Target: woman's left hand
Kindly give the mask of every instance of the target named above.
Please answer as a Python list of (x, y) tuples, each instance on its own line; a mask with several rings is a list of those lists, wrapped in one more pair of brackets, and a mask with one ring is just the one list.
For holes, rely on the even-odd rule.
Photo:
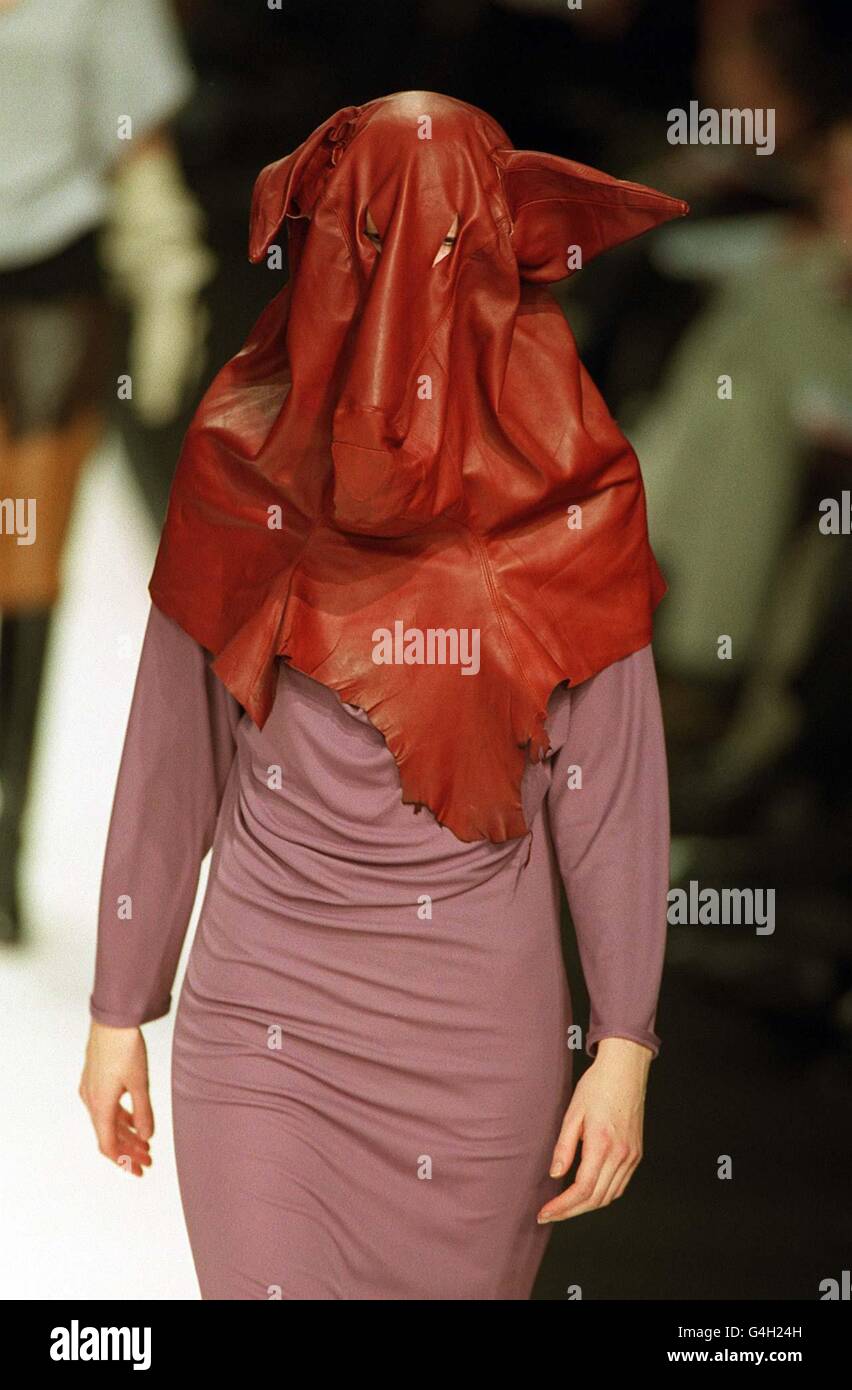
[(595, 1059), (576, 1085), (554, 1150), (550, 1176), (563, 1176), (573, 1164), (578, 1142), (582, 1140), (582, 1157), (575, 1179), (562, 1193), (544, 1205), (538, 1215), (539, 1223), (563, 1220), (604, 1206), (621, 1196), (641, 1159), (644, 1110), (648, 1071), (653, 1055), (650, 1049), (627, 1039), (610, 1037), (600, 1039)]

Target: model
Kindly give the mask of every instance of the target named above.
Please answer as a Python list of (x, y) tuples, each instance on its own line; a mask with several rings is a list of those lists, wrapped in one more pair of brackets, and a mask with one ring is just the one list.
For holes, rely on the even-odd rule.
[[(165, 1013), (204, 854), (212, 847), (209, 881), (174, 1024), (173, 1105), (179, 1181), (202, 1294), (207, 1299), (528, 1299), (552, 1222), (606, 1204), (622, 1194), (641, 1154), (642, 1114), (664, 952), (668, 877), (668, 807), (663, 736), (650, 640), (652, 613), (665, 588), (648, 543), (639, 464), (578, 359), (571, 332), (546, 286), (610, 246), (686, 211), (685, 203), (553, 156), (515, 150), (494, 120), (462, 101), (412, 91), (337, 112), (293, 154), (261, 172), (252, 203), (250, 255), (275, 265), (285, 224), (290, 278), (204, 396), (183, 446), (151, 585), (151, 607), (118, 781), (103, 873), (91, 1039), (81, 1088), (105, 1153), (143, 1173), (152, 1129), (141, 1024)], [(559, 941), (559, 873), (567, 891), (592, 1005), (588, 1031), (573, 1023)], [(571, 1052), (581, 1044), (594, 1061), (572, 1095)], [(577, 1179), (562, 1187), (582, 1143)]]

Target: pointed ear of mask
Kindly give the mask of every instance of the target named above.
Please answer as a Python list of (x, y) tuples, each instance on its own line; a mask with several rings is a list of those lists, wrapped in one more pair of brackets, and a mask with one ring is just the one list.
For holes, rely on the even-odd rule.
[(603, 251), (627, 241), (660, 224), (689, 213), (688, 203), (639, 184), (620, 180), (591, 167), (553, 155), (520, 150), (498, 149), (492, 153), (501, 175), (504, 194), (512, 224), (512, 241), (522, 279), (538, 282), (553, 282), (567, 277)]
[(352, 135), (354, 122), (361, 108), (352, 106), (343, 108), (319, 127), (292, 153), (266, 166), (259, 174), (254, 185), (250, 212), (249, 259), (255, 264), (264, 258), (285, 218), (309, 218), (327, 178)]

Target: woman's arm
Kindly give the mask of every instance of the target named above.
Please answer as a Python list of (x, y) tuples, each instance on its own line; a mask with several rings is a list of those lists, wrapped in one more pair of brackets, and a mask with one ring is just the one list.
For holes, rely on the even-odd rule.
[(590, 1021), (585, 1044), (586, 1053), (594, 1059), (600, 1038), (619, 1037), (642, 1044), (656, 1057), (661, 1040), (654, 1030), (665, 948), (670, 845), (667, 767), (659, 695), (650, 645), (610, 666), (570, 693), (566, 737), (555, 756), (547, 805), (552, 836), (570, 908), (590, 1002)]
[(170, 1009), (172, 984), (195, 898), (201, 863), (213, 840), (218, 811), (235, 752), (235, 733), (242, 709), (210, 669), (210, 655), (152, 603), (147, 623), (113, 802), (101, 882), (96, 969), (89, 1010), (95, 1021), (114, 1027), (134, 1027), (162, 1016)]
[(641, 1157), (644, 1104), (649, 1065), (661, 1046), (655, 1026), (666, 939), (670, 839), (667, 767), (659, 694), (650, 645), (604, 669), (571, 693), (556, 716), (555, 743), (551, 783), (546, 802), (551, 833), (571, 912), (590, 1001), (590, 1022), (584, 1050), (595, 1060), (576, 1085), (554, 1153), (552, 1176), (567, 1173), (582, 1138), (582, 1160), (573, 1184), (543, 1208), (538, 1219), (559, 1220), (608, 1204), (622, 1193)]
[[(92, 1118), (101, 1154), (139, 1177), (150, 1163), (150, 1140), (154, 1133), (145, 1044), (139, 1025), (167, 1013), (173, 980), (196, 894), (201, 862), (213, 841), (219, 808), (235, 753), (235, 736), (242, 709), (211, 671), (209, 654), (152, 604), (148, 619), (118, 776), (102, 874), (95, 981), (90, 1001), (91, 1025), (79, 1094)], [(130, 1110), (121, 1105), (123, 1095), (130, 1095)]]

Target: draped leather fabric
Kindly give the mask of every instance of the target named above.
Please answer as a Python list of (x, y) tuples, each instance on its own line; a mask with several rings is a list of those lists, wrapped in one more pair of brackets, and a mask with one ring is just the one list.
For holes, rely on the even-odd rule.
[[(643, 489), (637, 459), (580, 362), (571, 332), (548, 287), (606, 249), (689, 210), (685, 202), (552, 155), (515, 150), (499, 125), (478, 109), (436, 93), (408, 91), (338, 112), (291, 154), (260, 172), (251, 204), (249, 255), (260, 263), (286, 230), (290, 279), (257, 320), (242, 350), (219, 371), (197, 409), (179, 459), (150, 589), (152, 601), (215, 655), (213, 669), (261, 728), (271, 710), (278, 656), (365, 712), (396, 758), (404, 802), (426, 807), (461, 840), (501, 841), (526, 834), (520, 786), (525, 763), (547, 753), (547, 701), (559, 682), (579, 683), (650, 641), (652, 612), (666, 589), (648, 542)], [(457, 217), (456, 242), (444, 244)]]

